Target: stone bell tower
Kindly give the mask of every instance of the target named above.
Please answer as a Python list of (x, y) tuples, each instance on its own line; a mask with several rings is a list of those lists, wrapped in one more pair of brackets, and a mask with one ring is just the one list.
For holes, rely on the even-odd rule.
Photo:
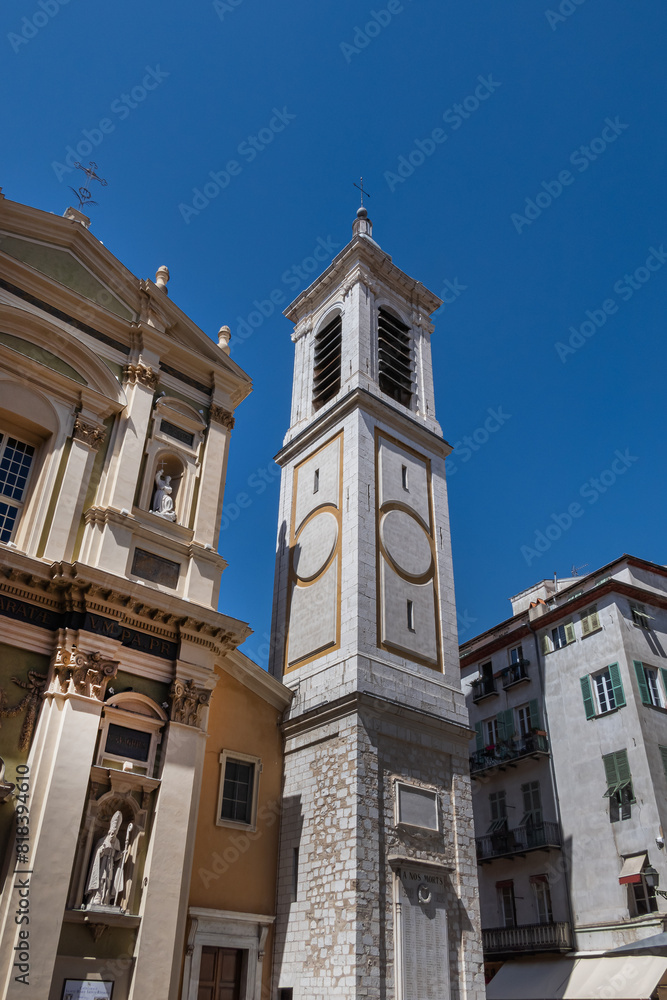
[(283, 726), (286, 746), (274, 985), (281, 1000), (366, 997), (378, 1000), (441, 1000), (451, 997), (483, 998), (484, 990), (468, 759), (470, 730), (460, 684), (445, 468), (449, 449), (435, 416), (429, 316), (441, 304), (437, 296), (399, 269), (372, 238), (372, 224), (362, 206), (353, 225), (353, 238), (324, 272), (285, 311), (294, 328), (295, 357), (291, 425), (277, 459), (282, 471), (270, 670), (296, 693)]

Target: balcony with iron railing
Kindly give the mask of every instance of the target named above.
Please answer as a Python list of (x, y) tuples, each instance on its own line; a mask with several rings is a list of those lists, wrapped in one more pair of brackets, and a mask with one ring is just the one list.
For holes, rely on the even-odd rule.
[(496, 768), (503, 770), (508, 766), (513, 767), (523, 758), (537, 759), (541, 756), (549, 756), (549, 741), (543, 730), (536, 730), (522, 737), (505, 741), (501, 741), (477, 751), (470, 756), (470, 771), (473, 778), (479, 773)]
[(482, 930), (484, 956), (516, 953), (526, 953), (566, 951), (571, 950), (571, 925), (565, 921), (555, 923), (533, 924), (521, 926), (484, 929)]
[(557, 849), (561, 848), (561, 834), (558, 824), (553, 822), (543, 822), (527, 824), (511, 829), (500, 826), (500, 821), (496, 820), (499, 827), (488, 834), (476, 838), (477, 858), (479, 863), (489, 862), (497, 858), (522, 855), (535, 850), (544, 850)]
[(495, 695), (499, 694), (494, 677), (479, 677), (471, 682), (472, 701), (476, 703), (491, 695)]
[(522, 658), (513, 662), (501, 672), (501, 680), (503, 689), (508, 689), (517, 684), (530, 680), (527, 668), (531, 662), (527, 659)]

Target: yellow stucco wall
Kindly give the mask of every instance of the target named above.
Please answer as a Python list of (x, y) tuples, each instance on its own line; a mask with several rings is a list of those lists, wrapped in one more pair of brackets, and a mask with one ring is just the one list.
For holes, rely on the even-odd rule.
[[(278, 849), (279, 817), (282, 781), (282, 741), (279, 724), (282, 711), (271, 706), (259, 695), (218, 667), (220, 679), (212, 695), (193, 863), (189, 906), (267, 915), (274, 915)], [(245, 830), (216, 825), (221, 769), (219, 755), (224, 750), (261, 757), (262, 769), (260, 776), (256, 831), (247, 835)], [(263, 995), (268, 995), (271, 964), (272, 931), (267, 941), (263, 971)]]

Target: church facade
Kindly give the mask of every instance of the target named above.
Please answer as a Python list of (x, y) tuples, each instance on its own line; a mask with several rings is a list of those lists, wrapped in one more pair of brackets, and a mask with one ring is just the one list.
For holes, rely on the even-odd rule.
[(0, 199), (0, 982), (3, 997), (33, 1000), (311, 1000), (360, 997), (381, 1000), (481, 1000), (484, 991), (468, 756), (470, 729), (460, 685), (444, 461), (450, 451), (435, 416), (429, 318), (441, 300), (398, 268), (374, 240), (365, 210), (358, 211), (350, 243), (286, 311), (294, 325), (295, 367), (291, 424), (277, 460), (282, 470), (270, 671), (265, 673), (238, 650), (251, 628), (217, 610), (223, 560), (217, 548), (234, 411), (252, 389), (249, 378), (229, 356), (226, 326), (215, 343), (170, 300), (166, 267), (151, 282), (133, 276), (90, 232), (87, 218), (71, 208), (63, 218)]
[[(0, 844), (0, 994), (34, 1000), (203, 997), (200, 984), (232, 972), (248, 998), (260, 998), (271, 970), (263, 956), (273, 921), (281, 752), (278, 722), (291, 694), (235, 650), (251, 629), (217, 610), (223, 559), (216, 553), (234, 411), (251, 390), (250, 378), (227, 356), (227, 327), (216, 344), (168, 298), (168, 269), (160, 267), (155, 282), (137, 279), (90, 233), (86, 217), (72, 209), (62, 218), (2, 199), (0, 203)], [(232, 877), (220, 878), (235, 840), (248, 846)], [(264, 883), (249, 893), (242, 876)]]

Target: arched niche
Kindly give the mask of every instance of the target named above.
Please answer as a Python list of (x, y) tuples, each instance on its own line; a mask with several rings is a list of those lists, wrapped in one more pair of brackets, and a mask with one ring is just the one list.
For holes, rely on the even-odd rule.
[[(189, 524), (196, 480), (200, 471), (200, 458), (207, 424), (202, 415), (190, 405), (179, 399), (161, 394), (155, 400), (151, 430), (146, 445), (144, 478), (140, 494), (139, 506), (156, 514), (166, 521), (175, 521), (183, 526)], [(165, 487), (157, 482), (159, 473), (162, 479), (170, 477), (167, 485), (172, 492), (166, 494), (172, 501), (174, 518), (169, 502), (161, 504), (164, 494), (157, 492)]]

